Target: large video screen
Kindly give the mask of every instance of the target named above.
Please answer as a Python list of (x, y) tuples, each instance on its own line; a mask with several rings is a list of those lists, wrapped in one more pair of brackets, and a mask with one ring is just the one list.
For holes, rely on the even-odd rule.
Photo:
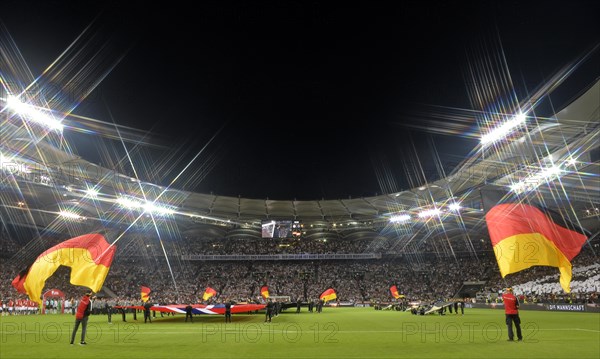
[(262, 238), (296, 238), (300, 237), (302, 233), (300, 221), (294, 220), (263, 220), (261, 224), (262, 226)]

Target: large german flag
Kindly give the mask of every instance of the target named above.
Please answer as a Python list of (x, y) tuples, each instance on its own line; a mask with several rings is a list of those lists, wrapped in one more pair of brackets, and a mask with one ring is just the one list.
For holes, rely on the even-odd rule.
[(141, 298), (142, 302), (146, 303), (149, 299), (149, 296), (151, 292), (151, 290), (150, 288), (145, 286), (141, 286), (140, 292), (141, 290)]
[(337, 298), (337, 295), (334, 289), (330, 288), (326, 290), (320, 295), (320, 299), (324, 300), (326, 302), (333, 300)]
[(268, 286), (264, 285), (265, 286), (262, 286), (260, 290), (261, 294), (262, 297), (266, 299), (269, 298), (269, 291)]
[(523, 202), (502, 190), (486, 188), (481, 190), (487, 225), (494, 251), (502, 277), (535, 266), (550, 266), (559, 268), (560, 274), (560, 283), (564, 291), (569, 293), (572, 274), (571, 260), (579, 253), (587, 238), (584, 230), (576, 226), (563, 216), (556, 212), (540, 206)]
[(207, 287), (203, 295), (203, 300), (205, 301), (209, 299), (215, 295), (217, 294), (216, 290), (210, 287)]
[(28, 295), (31, 300), (41, 303), (41, 295), (46, 281), (61, 265), (71, 268), (70, 280), (71, 284), (87, 287), (97, 293), (101, 288), (107, 275), (117, 247), (109, 245), (104, 236), (99, 233), (84, 235), (67, 240), (47, 250), (37, 257), (33, 264), (23, 271), (13, 280), (12, 285), (20, 292)]

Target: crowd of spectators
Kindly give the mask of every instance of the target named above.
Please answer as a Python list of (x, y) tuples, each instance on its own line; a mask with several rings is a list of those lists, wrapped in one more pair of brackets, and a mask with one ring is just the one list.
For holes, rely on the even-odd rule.
[(524, 301), (530, 303), (586, 303), (597, 302), (600, 285), (600, 261), (594, 252), (584, 247), (580, 254), (573, 259), (572, 267), (571, 293), (564, 293), (559, 283), (559, 273), (556, 268), (543, 266), (536, 266), (527, 270), (508, 275), (503, 279), (497, 270), (493, 272), (487, 286), (481, 291), (480, 296), (487, 301), (496, 301), (499, 293), (509, 284), (514, 288), (515, 293), (519, 293)]
[(326, 239), (290, 238), (256, 239), (256, 238), (199, 240), (196, 238), (189, 238), (184, 240), (180, 247), (185, 249), (185, 254), (220, 255), (241, 255), (250, 254), (254, 255), (291, 254), (297, 254), (318, 253), (322, 254), (345, 253), (363, 253), (366, 249), (370, 241), (366, 240), (350, 240), (331, 238)]
[[(220, 239), (166, 244), (166, 251), (172, 254), (167, 261), (161, 252), (149, 252), (145, 246), (131, 246), (118, 252), (104, 284), (105, 290), (101, 293), (111, 305), (140, 304), (140, 285), (150, 287), (152, 301), (158, 303), (198, 303), (207, 287), (213, 287), (218, 293), (212, 300), (260, 301), (260, 287), (267, 284), (271, 295), (288, 296), (294, 301), (299, 298), (306, 301), (317, 300), (321, 292), (328, 288), (335, 288), (339, 301), (354, 302), (386, 302), (391, 300), (390, 287), (395, 284), (408, 301), (428, 301), (446, 300), (457, 296), (465, 281), (483, 281), (487, 283), (482, 292), (490, 300), (489, 293), (499, 293), (504, 287), (536, 282), (553, 275), (552, 282), (557, 282), (557, 268), (536, 267), (501, 278), (494, 256), (488, 253), (475, 257), (422, 257), (417, 260), (408, 256), (385, 256), (381, 259), (358, 260), (220, 261), (187, 261), (181, 259), (182, 248), (189, 248), (189, 252), (200, 254), (269, 254), (292, 253), (362, 253), (368, 246), (369, 241), (351, 240), (345, 245), (342, 240), (321, 241), (315, 240), (282, 240), (278, 239), (228, 240)], [(596, 301), (598, 288), (574, 286), (573, 294), (566, 296), (551, 292), (533, 291), (521, 293), (527, 301)], [(593, 252), (585, 250), (573, 260), (574, 281), (594, 279), (600, 272), (599, 260)], [(3, 260), (0, 264), (0, 300), (26, 298), (12, 289), (11, 282), (22, 268), (13, 261)], [(69, 284), (69, 269), (62, 267), (46, 283), (46, 289), (57, 288), (65, 292), (68, 298), (78, 298), (82, 290)]]

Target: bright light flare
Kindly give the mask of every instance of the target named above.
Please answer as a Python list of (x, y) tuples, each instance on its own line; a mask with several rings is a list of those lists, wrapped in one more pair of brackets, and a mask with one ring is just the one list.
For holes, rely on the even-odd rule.
[(406, 214), (401, 214), (403, 215), (395, 215), (390, 217), (389, 222), (392, 223), (401, 223), (409, 221), (411, 219), (410, 215)]
[(520, 182), (514, 183), (510, 185), (510, 188), (512, 192), (518, 193), (522, 193), (526, 189), (526, 185), (525, 182), (521, 181)]
[(85, 190), (86, 196), (90, 198), (94, 199), (98, 198), (99, 192), (99, 191), (93, 188), (89, 188)]
[(553, 180), (561, 177), (566, 171), (556, 165), (540, 170), (539, 172), (527, 178), (516, 183), (513, 183), (510, 187), (513, 192), (517, 193), (522, 193), (526, 191), (531, 191), (538, 187), (545, 182), (549, 182)]
[(461, 203), (452, 203), (447, 207), (451, 210), (454, 211), (458, 211), (462, 208), (460, 204)]
[(559, 176), (562, 172), (563, 170), (558, 166), (552, 166), (541, 171), (538, 175), (539, 177), (544, 178), (550, 178), (554, 176)]
[(433, 209), (423, 211), (418, 214), (419, 218), (426, 218), (434, 216), (439, 215), (441, 214), (441, 210), (437, 208), (433, 208)]
[(145, 212), (161, 215), (171, 215), (175, 213), (175, 211), (169, 208), (159, 205), (154, 204), (156, 203), (150, 202), (146, 202), (143, 206)]
[(572, 158), (570, 158), (564, 163), (568, 166), (575, 166), (577, 163), (578, 162), (576, 158), (570, 157)]
[(120, 197), (117, 199), (117, 203), (123, 207), (127, 209), (141, 208), (142, 207), (142, 203), (138, 201), (125, 197)]
[(138, 209), (142, 210), (146, 213), (160, 215), (171, 215), (175, 214), (175, 210), (164, 205), (158, 204), (148, 201), (143, 202), (138, 200), (126, 197), (120, 197), (116, 200), (118, 204), (127, 209)]
[(59, 212), (59, 215), (64, 218), (74, 220), (81, 220), (86, 218), (75, 213), (68, 211), (64, 210)]
[(526, 115), (522, 113), (519, 113), (510, 120), (495, 128), (486, 134), (482, 136), (480, 141), (482, 145), (485, 145), (493, 143), (508, 136), (514, 129), (520, 126), (526, 122)]
[(25, 120), (35, 122), (52, 130), (62, 132), (64, 125), (58, 120), (51, 115), (51, 111), (47, 109), (43, 109), (21, 102), (17, 97), (9, 95), (6, 100), (6, 107), (19, 115)]

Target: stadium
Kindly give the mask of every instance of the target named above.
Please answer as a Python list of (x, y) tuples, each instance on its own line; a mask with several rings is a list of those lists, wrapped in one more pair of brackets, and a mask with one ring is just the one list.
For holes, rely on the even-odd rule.
[[(470, 107), (428, 105), (427, 112), (412, 111), (403, 129), (428, 133), (397, 149), (407, 160), (394, 170), (377, 154), (372, 177), (378, 181), (377, 193), (330, 198), (311, 192), (298, 199), (282, 188), (302, 187), (302, 179), (288, 179), (292, 172), (314, 177), (300, 157), (286, 165), (282, 174), (278, 155), (266, 153), (254, 171), (263, 172), (281, 187), (264, 186), (290, 197), (277, 199), (237, 195), (261, 187), (260, 175), (248, 174), (246, 188), (231, 188), (223, 195), (204, 186), (211, 181), (233, 184), (236, 170), (218, 171), (219, 157), (205, 154), (215, 145), (231, 147), (241, 162), (253, 149), (234, 143), (242, 138), (222, 140), (225, 125), (209, 125), (199, 147), (188, 152), (185, 134), (166, 146), (158, 130), (142, 130), (143, 124), (95, 115), (93, 109), (111, 107), (106, 98), (94, 97), (104, 80), (117, 77), (129, 50), (114, 39), (135, 33), (142, 20), (127, 20), (127, 32), (111, 17), (133, 9), (133, 5), (110, 8), (73, 34), (68, 46), (38, 72), (29, 67), (26, 47), (12, 31), (20, 28), (0, 13), (0, 306), (0, 358), (183, 358), (203, 356), (210, 358), (600, 358), (600, 146), (600, 81), (598, 70), (599, 42), (592, 37), (538, 82), (523, 91), (507, 63), (500, 31), (468, 50), (462, 90), (470, 100)], [(211, 26), (231, 16), (251, 31), (273, 13), (300, 28), (308, 18), (319, 26), (355, 24), (335, 16), (325, 17), (329, 7), (310, 5), (308, 11), (295, 3), (287, 6), (208, 8), (215, 13), (199, 17)], [(515, 343), (508, 342), (504, 300), (507, 291), (518, 297), (523, 336)], [(73, 326), (82, 296), (93, 291), (84, 345), (76, 345), (83, 331)], [(122, 107), (150, 117), (158, 99), (145, 99), (143, 110), (134, 100)], [(171, 120), (181, 132), (191, 132), (195, 124)], [(340, 148), (345, 132), (325, 134)], [(359, 133), (382, 124), (364, 120)], [(453, 146), (462, 150), (452, 161), (447, 156)], [(357, 164), (352, 179), (364, 183)], [(302, 133), (299, 123), (293, 123), (290, 133)], [(278, 152), (280, 143), (274, 140), (268, 151)], [(433, 23), (440, 8), (427, 13)], [(333, 187), (350, 188), (340, 181)], [(401, 172), (404, 179), (390, 179)]]

